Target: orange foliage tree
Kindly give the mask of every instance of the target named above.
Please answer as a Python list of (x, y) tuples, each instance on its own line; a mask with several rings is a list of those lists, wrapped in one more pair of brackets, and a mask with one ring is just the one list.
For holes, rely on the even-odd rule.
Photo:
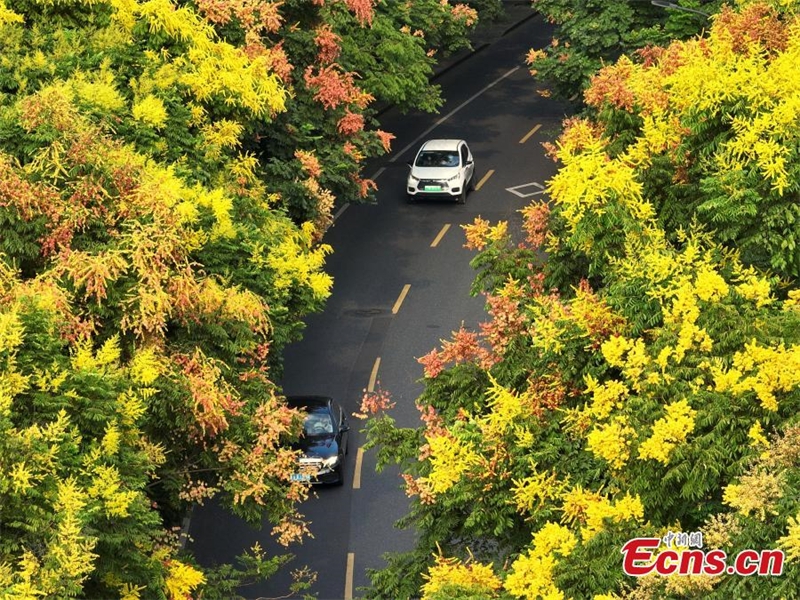
[[(393, 4), (359, 1), (202, 1), (192, 4), (162, 0), (56, 3), (4, 0), (0, 4), (0, 33), (4, 41), (0, 70), (0, 454), (0, 590), (15, 597), (67, 595), (184, 598), (205, 586), (205, 595), (235, 590), (235, 581), (193, 568), (180, 556), (174, 530), (188, 507), (214, 495), (234, 512), (254, 522), (266, 517), (284, 545), (307, 533), (296, 507), (307, 489), (289, 480), (296, 456), (286, 445), (299, 432), (299, 415), (286, 408), (273, 381), (284, 344), (300, 336), (303, 315), (322, 307), (332, 283), (322, 269), (330, 247), (320, 243), (336, 196), (353, 201), (375, 187), (360, 175), (362, 160), (389, 150), (391, 135), (377, 129), (367, 107), (376, 98), (435, 107), (439, 93), (428, 84), (430, 42), (406, 29)], [(412, 78), (396, 79), (394, 88), (378, 90), (362, 84), (358, 52), (374, 51), (379, 44), (347, 45), (345, 37), (356, 31), (376, 39), (390, 32), (411, 61), (422, 59)], [(460, 42), (475, 12), (428, 0), (431, 39), (452, 45)], [(283, 560), (254, 550), (240, 576), (272, 573)]]

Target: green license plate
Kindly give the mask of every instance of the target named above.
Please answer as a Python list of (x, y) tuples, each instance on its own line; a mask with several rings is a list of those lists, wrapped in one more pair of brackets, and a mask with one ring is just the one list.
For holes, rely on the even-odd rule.
[(441, 186), (425, 186), (424, 189), (426, 191), (441, 191)]

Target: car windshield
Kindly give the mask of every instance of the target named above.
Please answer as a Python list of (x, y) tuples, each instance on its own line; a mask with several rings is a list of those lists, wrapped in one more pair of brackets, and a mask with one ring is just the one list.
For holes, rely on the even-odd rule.
[(303, 427), (304, 434), (307, 436), (313, 436), (328, 435), (333, 433), (333, 424), (328, 411), (318, 410), (313, 412), (309, 412), (305, 419)]
[(459, 164), (459, 156), (457, 151), (441, 151), (424, 151), (419, 154), (416, 161), (415, 166), (420, 167), (457, 167)]

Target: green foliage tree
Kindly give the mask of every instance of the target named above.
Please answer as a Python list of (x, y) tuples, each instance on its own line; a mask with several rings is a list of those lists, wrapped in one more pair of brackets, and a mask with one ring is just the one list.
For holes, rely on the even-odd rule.
[[(559, 143), (563, 149), (558, 156), (566, 165), (552, 185), (568, 188), (576, 173), (584, 169), (609, 173), (632, 169), (637, 179), (638, 194), (646, 198), (669, 236), (673, 237), (696, 222), (713, 232), (717, 240), (732, 249), (737, 249), (745, 263), (792, 279), (800, 276), (800, 253), (795, 224), (798, 218), (798, 133), (791, 94), (797, 74), (792, 66), (797, 59), (789, 24), (793, 21), (766, 4), (757, 2), (744, 6), (738, 14), (727, 8), (720, 13), (706, 39), (698, 39), (651, 50), (644, 61), (636, 63), (625, 57), (595, 75), (585, 97), (596, 116), (589, 120), (571, 122)], [(621, 247), (623, 229), (637, 225), (620, 219), (615, 189), (607, 189), (601, 202), (581, 215), (591, 217), (579, 227), (565, 223), (574, 245), (598, 244), (596, 271)], [(603, 221), (603, 236), (592, 243), (585, 233)], [(577, 213), (571, 210), (562, 214), (569, 222)], [(612, 159), (603, 166), (604, 156)]]
[[(281, 543), (288, 544), (307, 532), (295, 509), (307, 490), (289, 479), (296, 457), (286, 443), (299, 433), (299, 416), (285, 406), (273, 381), (283, 346), (300, 335), (303, 316), (322, 307), (332, 282), (322, 269), (330, 248), (321, 243), (336, 193), (346, 199), (367, 195), (372, 186), (359, 175), (363, 159), (388, 150), (391, 135), (370, 128), (368, 104), (376, 97), (432, 109), (439, 98), (423, 79), (431, 64), (400, 74), (388, 90), (362, 88), (356, 70), (370, 63), (357, 54), (375, 50), (379, 36), (391, 34), (400, 63), (427, 56), (429, 43), (403, 29), (396, 4), (363, 0), (174, 3), (168, 0), (51, 3), (35, 0), (0, 2), (0, 33), (5, 41), (0, 66), (0, 352), (0, 419), (3, 428), (0, 590), (15, 597), (52, 596), (183, 598), (203, 587), (207, 596), (230, 596), (241, 579), (269, 575), (285, 561), (254, 548), (237, 567), (228, 566), (204, 574), (178, 555), (173, 529), (189, 506), (215, 495), (232, 511), (256, 524), (268, 519)], [(441, 46), (458, 46), (475, 14), (471, 9), (428, 1), (430, 37)], [(343, 43), (339, 34), (357, 36), (362, 28), (371, 32), (361, 48)]]
[[(622, 55), (652, 46), (664, 45), (675, 39), (685, 39), (697, 34), (710, 25), (708, 19), (700, 14), (654, 6), (647, 0), (628, 0), (617, 2), (604, 2), (600, 0), (533, 0), (533, 5), (548, 21), (556, 26), (553, 41), (547, 48), (530, 52), (528, 57), (532, 72), (540, 79), (547, 82), (560, 97), (567, 98), (587, 87), (591, 76), (606, 63), (614, 61)], [(688, 9), (714, 14), (723, 3), (719, 0), (704, 2), (693, 0), (680, 0), (677, 4)]]
[(119, 336), (109, 338), (94, 352), (89, 339), (70, 343), (62, 336), (67, 330), (66, 296), (56, 285), (41, 279), (22, 284), (3, 263), (0, 278), (0, 423), (2, 429), (0, 491), (0, 591), (13, 598), (142, 595), (163, 598), (168, 585), (181, 586), (186, 592), (197, 585), (203, 576), (177, 560), (177, 536), (165, 530), (157, 512), (153, 510), (147, 489), (160, 466), (166, 462), (167, 449), (144, 432), (147, 408), (159, 391), (152, 386), (154, 353), (145, 349), (123, 366)]

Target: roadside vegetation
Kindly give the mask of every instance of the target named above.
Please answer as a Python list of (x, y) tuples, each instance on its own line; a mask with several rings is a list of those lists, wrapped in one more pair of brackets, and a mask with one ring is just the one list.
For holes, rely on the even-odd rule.
[[(441, 104), (440, 90), (429, 82), (436, 54), (463, 47), (479, 14), (468, 5), (430, 0), (395, 2), (365, 0), (83, 1), (0, 0), (0, 407), (0, 596), (9, 598), (60, 597), (111, 598), (232, 598), (241, 580), (267, 577), (287, 559), (254, 548), (241, 565), (204, 572), (181, 550), (177, 533), (188, 508), (214, 495), (226, 508), (256, 524), (266, 518), (283, 544), (303, 538), (307, 530), (296, 509), (307, 488), (290, 480), (295, 458), (285, 443), (299, 433), (299, 415), (286, 408), (275, 383), (283, 346), (302, 335), (302, 317), (322, 307), (333, 283), (323, 268), (330, 248), (320, 242), (336, 199), (355, 202), (370, 197), (376, 185), (361, 175), (364, 160), (387, 152), (393, 135), (380, 130), (374, 116), (378, 102), (433, 111)], [(472, 3), (490, 13), (498, 3), (486, 0)]]
[(675, 4), (689, 10), (679, 10), (653, 5), (650, 0), (621, 0), (613, 3), (600, 0), (532, 0), (533, 5), (555, 28), (552, 42), (544, 49), (531, 50), (528, 60), (539, 78), (546, 80), (554, 93), (565, 99), (586, 88), (592, 75), (605, 65), (615, 61), (622, 55), (630, 55), (643, 48), (654, 46), (665, 46), (674, 40), (683, 40), (698, 34), (710, 27), (710, 21), (702, 13), (715, 14), (725, 2), (721, 0), (675, 0)]
[[(588, 112), (566, 121), (558, 141), (548, 149), (560, 168), (549, 184), (550, 203), (534, 203), (522, 210), (522, 231), (480, 219), (465, 227), (466, 245), (477, 252), (475, 293), (486, 294), (488, 319), (478, 331), (460, 330), (420, 360), (425, 388), (417, 403), (424, 426), (414, 430), (395, 428), (389, 411), (368, 421), (370, 445), (377, 448), (380, 465), (398, 461), (413, 508), (401, 524), (419, 532), (414, 551), (388, 556), (389, 567), (373, 573), (368, 598), (420, 598), (424, 600), (576, 598), (612, 599), (729, 598), (794, 598), (800, 588), (800, 290), (799, 204), (800, 180), (800, 4), (793, 1), (742, 0), (717, 12), (703, 35), (627, 54), (593, 74), (584, 95)], [(702, 532), (704, 549), (724, 549), (730, 557), (744, 549), (782, 549), (787, 556), (782, 576), (626, 577), (622, 571), (622, 546), (633, 537), (662, 537), (669, 532)]]

